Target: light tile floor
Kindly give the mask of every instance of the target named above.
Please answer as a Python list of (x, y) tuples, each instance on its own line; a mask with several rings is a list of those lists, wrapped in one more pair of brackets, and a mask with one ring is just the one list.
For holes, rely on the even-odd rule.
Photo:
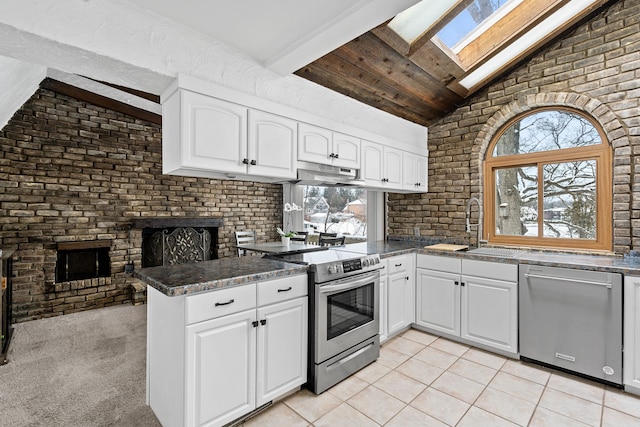
[(320, 395), (316, 395), (307, 390), (301, 390), (279, 402), (243, 424), (248, 427), (313, 426), (319, 427), (418, 426), (555, 426), (592, 426), (615, 427), (640, 426), (640, 398), (600, 384), (552, 370), (506, 358), (416, 330), (411, 329), (384, 344), (377, 361)]

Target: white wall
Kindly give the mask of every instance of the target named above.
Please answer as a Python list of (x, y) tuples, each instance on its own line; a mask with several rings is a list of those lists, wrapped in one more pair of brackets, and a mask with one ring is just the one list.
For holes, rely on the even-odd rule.
[(35, 93), (40, 83), (46, 76), (46, 67), (0, 56), (0, 95), (0, 130), (4, 127), (17, 110)]
[(242, 52), (171, 20), (117, 2), (73, 0), (2, 0), (0, 7), (0, 54), (52, 68), (159, 94), (181, 73), (238, 90), (324, 117), (334, 121), (370, 131), (409, 144), (426, 144), (426, 128), (371, 107), (293, 75), (282, 77), (266, 69)]

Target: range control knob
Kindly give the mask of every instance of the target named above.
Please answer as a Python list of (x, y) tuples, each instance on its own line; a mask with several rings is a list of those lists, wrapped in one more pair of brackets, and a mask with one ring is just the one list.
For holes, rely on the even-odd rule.
[(362, 263), (363, 267), (366, 267), (370, 265), (370, 264), (369, 260), (365, 258), (365, 259), (362, 260)]

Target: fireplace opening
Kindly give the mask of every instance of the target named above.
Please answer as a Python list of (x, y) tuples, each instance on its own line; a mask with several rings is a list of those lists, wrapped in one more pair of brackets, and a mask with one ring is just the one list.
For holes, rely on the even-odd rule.
[(56, 268), (56, 283), (97, 278), (100, 277), (110, 277), (111, 273), (110, 268), (109, 250), (111, 245), (111, 241), (105, 240), (100, 241), (72, 242), (62, 243), (58, 244)]

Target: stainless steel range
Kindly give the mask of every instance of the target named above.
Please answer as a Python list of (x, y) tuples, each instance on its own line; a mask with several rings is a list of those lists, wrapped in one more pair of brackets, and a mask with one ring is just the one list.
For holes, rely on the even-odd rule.
[(380, 259), (379, 255), (365, 255), (354, 253), (329, 250), (304, 254), (277, 256), (285, 261), (309, 264), (310, 332), (308, 374), (308, 388), (318, 394), (324, 391), (377, 359), (380, 351), (379, 338), (379, 301)]

